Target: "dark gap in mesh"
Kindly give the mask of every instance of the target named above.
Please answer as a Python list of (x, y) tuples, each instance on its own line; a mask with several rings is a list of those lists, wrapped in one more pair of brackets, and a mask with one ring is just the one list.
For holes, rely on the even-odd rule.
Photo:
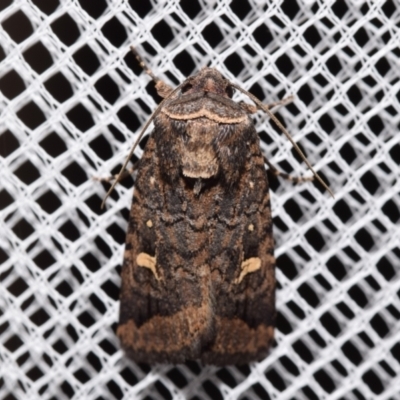
[(125, 231), (120, 228), (116, 223), (111, 224), (106, 230), (109, 235), (114, 239), (114, 241), (120, 244), (123, 244), (125, 241)]
[(14, 42), (18, 43), (22, 42), (34, 33), (32, 25), (29, 19), (23, 11), (19, 10), (3, 21), (1, 24), (3, 28), (8, 34)]
[(283, 391), (287, 388), (285, 382), (277, 371), (273, 368), (271, 370), (267, 371), (265, 375), (272, 385), (277, 389), (282, 392)]
[(129, 106), (123, 106), (117, 113), (118, 118), (123, 122), (130, 131), (134, 133), (141, 127), (141, 124), (136, 115)]
[(108, 280), (102, 284), (101, 287), (102, 289), (112, 300), (117, 301), (119, 300), (119, 287), (116, 286), (112, 281)]
[(95, 371), (100, 372), (102, 368), (102, 364), (100, 359), (96, 354), (91, 351), (87, 354), (86, 358)]
[(94, 139), (90, 142), (89, 143), (90, 148), (95, 152), (97, 156), (103, 160), (107, 160), (111, 158), (113, 155), (112, 146), (111, 148), (109, 141), (102, 135), (100, 135)]
[(38, 267), (43, 270), (45, 270), (55, 263), (56, 259), (54, 258), (50, 252), (45, 249), (36, 256), (33, 260)]
[(277, 216), (273, 218), (273, 222), (274, 226), (283, 232), (287, 232), (289, 229), (289, 228), (283, 221), (279, 216)]
[(86, 311), (85, 311), (81, 313), (81, 314), (77, 316), (77, 319), (81, 324), (83, 326), (86, 328), (89, 328), (96, 323), (96, 321), (90, 313)]
[(286, 307), (288, 307), (293, 313), (295, 315), (300, 319), (302, 320), (303, 319), (307, 316), (306, 315), (304, 312), (294, 301), (290, 300), (287, 304), (286, 302)]
[(328, 345), (327, 344), (323, 338), (320, 335), (317, 330), (313, 329), (308, 334), (313, 340), (316, 344), (322, 348), (324, 348)]
[(24, 218), (21, 218), (12, 228), (12, 230), (19, 239), (24, 240), (32, 234), (33, 234), (35, 230), (34, 229), (31, 224), (27, 222)]
[(361, 259), (359, 255), (349, 246), (346, 246), (343, 250), (343, 251), (349, 258), (355, 262), (359, 262)]
[(261, 384), (257, 383), (251, 386), (251, 388), (258, 397), (263, 400), (271, 400), (271, 398), (265, 390)]
[(166, 47), (174, 38), (174, 35), (172, 30), (169, 24), (167, 24), (164, 20), (160, 20), (159, 22), (154, 25), (150, 31), (154, 38), (159, 42), (162, 47)]
[(370, 320), (370, 324), (377, 334), (382, 338), (383, 338), (389, 334), (390, 330), (384, 319), (378, 313)]
[(73, 96), (74, 92), (70, 83), (61, 72), (58, 72), (43, 83), (49, 93), (60, 103), (64, 102)]
[(84, 277), (83, 277), (81, 272), (80, 271), (76, 266), (72, 266), (71, 268), (71, 272), (73, 276), (78, 282), (79, 284), (83, 284), (84, 280)]
[(397, 376), (396, 372), (393, 370), (385, 360), (383, 360), (379, 362), (379, 364), (391, 378), (393, 378)]
[(56, 132), (52, 132), (46, 136), (43, 140), (39, 142), (40, 146), (51, 156), (55, 158), (56, 157), (62, 154), (67, 151), (67, 147), (65, 143)]
[(333, 55), (327, 60), (326, 65), (330, 73), (336, 76), (337, 75), (341, 72), (342, 68), (343, 68), (341, 63), (339, 59), (336, 55)]
[(71, 399), (74, 396), (75, 392), (72, 387), (69, 383), (68, 381), (64, 381), (60, 386), (61, 391), (69, 398)]
[(16, 335), (12, 335), (7, 341), (3, 342), (6, 349), (11, 352), (15, 352), (17, 350), (24, 344), (20, 338)]
[(101, 269), (101, 266), (97, 258), (92, 255), (91, 253), (86, 253), (81, 259), (81, 260), (89, 271), (93, 273), (94, 273)]
[(35, 366), (26, 372), (26, 376), (32, 381), (34, 382), (38, 380), (44, 376), (44, 374), (42, 370), (39, 367)]
[(396, 9), (396, 7), (393, 1), (392, 0), (388, 0), (383, 4), (382, 8), (382, 12), (383, 11), (387, 18), (391, 18), (394, 13), (395, 13)]
[(364, 308), (368, 304), (368, 300), (366, 296), (363, 291), (362, 291), (358, 285), (353, 285), (348, 291), (349, 296), (356, 302), (359, 307)]
[(111, 394), (114, 396), (113, 398), (120, 400), (124, 398), (124, 396), (123, 392), (117, 383), (112, 379), (109, 381), (108, 381), (106, 385)]
[(362, 205), (364, 205), (366, 202), (364, 198), (359, 195), (359, 193), (353, 190), (353, 191), (350, 192), (350, 195), (357, 201)]
[(290, 20), (294, 20), (296, 16), (299, 12), (300, 11), (300, 7), (298, 5), (297, 1), (289, 0), (284, 0), (281, 5), (281, 8), (285, 15), (286, 14), (289, 18)]
[(394, 305), (390, 305), (386, 307), (386, 308), (396, 320), (400, 320), (400, 312)]
[(91, 225), (91, 223), (87, 215), (82, 211), (78, 208), (77, 207), (76, 211), (81, 221), (89, 228)]
[(46, 121), (45, 115), (41, 109), (37, 106), (35, 102), (31, 101), (21, 107), (17, 113), (17, 115), (22, 122), (29, 128), (33, 130), (39, 126)]
[(72, 56), (76, 64), (88, 75), (93, 75), (98, 69), (101, 65), (98, 58), (96, 54), (88, 45), (84, 45), (73, 54)]
[(70, 296), (74, 291), (70, 285), (65, 281), (63, 281), (58, 284), (55, 289), (65, 298)]
[(317, 251), (321, 251), (324, 246), (326, 245), (325, 241), (323, 237), (317, 229), (313, 227), (314, 228), (311, 228), (306, 232), (304, 236), (308, 243)]
[(275, 63), (276, 66), (281, 73), (287, 77), (293, 72), (295, 68), (290, 58), (285, 54), (284, 54), (278, 58)]
[(84, 169), (78, 164), (75, 161), (61, 171), (62, 175), (64, 175), (73, 185), (78, 186), (82, 184), (88, 180), (87, 175)]
[(320, 321), (326, 330), (328, 332), (334, 337), (338, 337), (341, 332), (341, 329), (338, 323), (335, 318), (334, 318), (330, 312), (326, 312), (320, 317)]
[(383, 393), (384, 389), (384, 386), (381, 380), (377, 374), (371, 369), (362, 375), (362, 379), (364, 382), (374, 394), (379, 394)]
[(251, 12), (252, 8), (248, 0), (232, 0), (229, 5), (229, 6), (234, 13), (238, 16), (240, 20), (243, 20), (247, 15), (247, 14)]
[(372, 222), (373, 225), (383, 234), (388, 232), (388, 231), (384, 225), (377, 219), (374, 219)]
[(314, 99), (314, 95), (312, 91), (312, 90), (308, 84), (304, 84), (296, 93), (300, 100), (307, 105), (309, 105)]
[(96, 3), (91, 0), (78, 0), (80, 5), (91, 17), (96, 19), (100, 17), (104, 12), (107, 8), (107, 4), (105, 0), (96, 0)]
[(216, 400), (223, 400), (223, 396), (221, 392), (218, 388), (213, 382), (209, 380), (205, 380), (202, 385), (205, 391), (211, 399)]
[(331, 290), (332, 288), (331, 284), (328, 282), (322, 274), (318, 274), (313, 278), (327, 291)]
[(29, 317), (30, 319), (35, 325), (40, 326), (46, 323), (50, 318), (49, 314), (43, 309), (41, 308), (35, 312)]
[(124, 26), (117, 17), (114, 17), (109, 20), (102, 26), (101, 30), (103, 34), (109, 41), (114, 47), (120, 47), (127, 41), (128, 37), (126, 30)]
[(399, 222), (400, 218), (400, 209), (397, 205), (393, 200), (388, 200), (382, 207), (381, 209), (384, 214), (389, 218), (391, 222), (395, 224)]
[(396, 271), (394, 267), (389, 261), (386, 257), (382, 257), (378, 262), (376, 266), (377, 270), (382, 274), (387, 281), (389, 281), (393, 279), (396, 275)]
[(124, 143), (126, 140), (125, 135), (116, 127), (112, 124), (111, 124), (107, 126), (107, 127), (112, 134), (116, 140), (122, 143)]
[(73, 373), (74, 377), (80, 382), (83, 384), (87, 383), (88, 381), (92, 379), (92, 378), (83, 368), (79, 368), (78, 370)]
[(91, 196), (85, 200), (85, 204), (91, 209), (91, 211), (98, 215), (104, 214), (106, 212), (105, 208), (101, 209), (102, 198), (101, 198), (97, 195), (93, 195)]
[(297, 341), (293, 343), (292, 347), (294, 350), (305, 362), (309, 364), (314, 361), (314, 358), (311, 352), (302, 340), (297, 340)]
[(136, 385), (139, 381), (138, 379), (131, 369), (127, 367), (126, 367), (121, 371), (120, 372), (120, 376), (131, 386), (132, 386)]
[(182, 28), (186, 26), (185, 22), (184, 22), (176, 12), (174, 12), (170, 14), (170, 17), (182, 27)]
[(307, 400), (320, 400), (318, 396), (315, 393), (309, 386), (306, 386), (301, 389), (305, 396), (306, 396)]
[(172, 400), (173, 397), (172, 396), (170, 392), (164, 384), (159, 380), (157, 380), (154, 384), (155, 387), (157, 391), (161, 394), (164, 399), (168, 400)]
[(53, 349), (60, 354), (63, 354), (68, 351), (68, 347), (65, 344), (61, 339), (59, 339), (52, 345)]
[(361, 48), (365, 46), (365, 45), (369, 40), (370, 39), (368, 34), (364, 27), (360, 27), (354, 35), (353, 38), (354, 38), (356, 42)]
[[(14, 202), (14, 199), (5, 189), (0, 191), (0, 210), (2, 210), (4, 209)], [(1, 261), (1, 256), (0, 258), (0, 263)]]
[(82, 132), (85, 132), (94, 126), (95, 124), (91, 114), (83, 105), (84, 104), (79, 103), (69, 110), (66, 114), (67, 117), (75, 126), (78, 129)]
[(292, 248), (294, 249), (294, 251), (302, 258), (307, 262), (308, 262), (312, 259), (311, 258), (301, 246), (296, 246)]
[(316, 293), (309, 284), (305, 283), (303, 283), (297, 290), (301, 297), (311, 306), (315, 308), (319, 305), (320, 302), (317, 294)]
[(273, 41), (273, 37), (270, 30), (269, 29), (265, 24), (262, 24), (254, 30), (252, 34), (254, 38), (260, 46), (264, 48), (268, 46)]
[(287, 356), (284, 356), (279, 359), (279, 360), (284, 367), (288, 372), (294, 376), (298, 376), (300, 375), (300, 371), (293, 361), (288, 358)]
[(341, 302), (336, 305), (336, 306), (338, 309), (346, 318), (350, 319), (350, 320), (354, 318), (355, 316), (354, 312), (343, 302)]
[(357, 155), (353, 147), (349, 143), (345, 143), (342, 147), (339, 152), (342, 158), (346, 161), (348, 165), (351, 165), (353, 162), (357, 157)]
[(108, 75), (105, 75), (99, 79), (94, 85), (96, 89), (99, 93), (108, 103), (113, 104), (117, 101), (120, 95), (120, 91), (118, 86), (112, 78)]
[(348, 373), (344, 366), (343, 366), (339, 361), (335, 360), (331, 362), (331, 364), (343, 377), (347, 377), (348, 375)]
[(22, 278), (19, 277), (13, 281), (13, 283), (8, 286), (7, 289), (14, 297), (18, 297), (27, 290), (29, 286), (26, 283)]
[(336, 388), (336, 386), (334, 382), (330, 377), (328, 373), (322, 369), (321, 369), (314, 373), (314, 377), (321, 387), (328, 393), (333, 393), (333, 392)]
[(51, 190), (49, 190), (46, 192), (37, 199), (36, 202), (40, 205), (43, 210), (50, 214), (54, 212), (60, 207), (62, 206), (62, 202), (59, 200), (58, 196), (54, 194)]
[(240, 57), (237, 53), (231, 53), (224, 61), (224, 63), (227, 68), (230, 72), (236, 76), (240, 74), (240, 73), (245, 67), (244, 63)]
[(0, 78), (0, 90), (4, 96), (11, 100), (16, 97), (26, 89), (26, 87), (23, 80), (15, 70), (11, 70)]
[(48, 15), (52, 14), (55, 10), (59, 7), (60, 3), (58, 0), (31, 0), (33, 4), (34, 4), (44, 13)]
[(342, 348), (341, 348), (343, 353), (355, 366), (359, 366), (363, 361), (363, 358), (360, 352), (357, 348), (351, 341), (347, 341), (347, 342), (343, 344)]
[(277, 268), (279, 268), (284, 274), (288, 279), (293, 280), (298, 275), (298, 271), (295, 264), (291, 258), (287, 255), (283, 254), (277, 258), (276, 261)]
[(181, 389), (187, 386), (188, 382), (186, 378), (179, 369), (175, 367), (166, 373), (166, 375), (174, 384), (176, 386)]
[(378, 116), (374, 116), (368, 120), (367, 123), (372, 133), (374, 133), (377, 137), (384, 129), (384, 125), (381, 118)]
[(319, 33), (318, 29), (314, 26), (310, 26), (304, 31), (303, 35), (306, 41), (313, 47), (317, 46), (318, 44), (322, 39), (321, 35)]
[(369, 232), (364, 228), (359, 229), (354, 235), (354, 237), (358, 244), (366, 251), (371, 251), (374, 247), (375, 243), (373, 238)]
[(61, 42), (65, 44), (66, 46), (70, 46), (74, 44), (78, 40), (80, 36), (80, 31), (77, 24), (73, 18), (67, 13), (65, 13), (54, 21), (50, 26)]
[(324, 219), (323, 222), (324, 225), (333, 233), (339, 232), (338, 231), (338, 230), (334, 224), (328, 219)]
[(189, 53), (185, 50), (183, 50), (183, 51), (175, 56), (173, 60), (174, 65), (181, 71), (184, 76), (188, 76), (192, 74), (195, 70), (196, 69), (196, 65)]
[(277, 312), (276, 323), (276, 328), (281, 332), (286, 335), (291, 334), (289, 333), (293, 332), (293, 329), (289, 321), (281, 312)]
[(5, 158), (11, 154), (16, 150), (19, 148), (19, 142), (18, 140), (11, 131), (7, 129), (0, 136), (0, 156)]
[(284, 205), (284, 208), (285, 210), (290, 216), (294, 222), (298, 222), (303, 216), (303, 213), (301, 209), (298, 205), (293, 199), (289, 199)]
[(223, 35), (217, 24), (214, 22), (212, 22), (206, 26), (205, 27), (201, 33), (204, 38), (209, 44), (211, 47), (215, 48), (223, 39)]

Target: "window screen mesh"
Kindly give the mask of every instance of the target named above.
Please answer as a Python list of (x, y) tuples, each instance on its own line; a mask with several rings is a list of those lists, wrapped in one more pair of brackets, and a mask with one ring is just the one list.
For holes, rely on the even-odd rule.
[[(186, 0), (180, 1), (130, 0), (1, 0), (0, 5), (0, 216), (0, 399), (225, 399), (398, 399), (400, 391), (400, 282), (398, 278), (400, 262), (400, 103), (400, 3), (396, 1), (334, 1)], [(121, 352), (115, 331), (118, 315), (119, 276), (133, 183), (130, 178), (119, 184), (103, 211), (99, 208), (107, 186), (92, 179), (117, 172), (143, 124), (159, 101), (153, 85), (128, 50), (134, 44), (157, 75), (174, 86), (203, 66), (209, 64), (268, 103), (294, 93), (296, 101), (276, 113), (335, 194), (334, 200), (316, 183), (297, 184), (271, 179), (278, 280), (276, 341), (270, 355), (262, 362), (241, 367), (203, 367), (195, 362), (177, 366), (164, 365), (153, 368), (132, 363)], [(266, 156), (282, 170), (295, 175), (310, 174), (283, 134), (260, 112), (254, 118)], [(136, 150), (134, 158), (140, 158), (145, 141)]]

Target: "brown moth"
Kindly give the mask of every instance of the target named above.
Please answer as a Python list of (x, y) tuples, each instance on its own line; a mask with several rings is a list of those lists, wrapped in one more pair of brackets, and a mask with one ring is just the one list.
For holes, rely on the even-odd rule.
[[(144, 69), (155, 81), (158, 92), (164, 99), (152, 116), (154, 127), (141, 158), (135, 166), (137, 174), (126, 239), (126, 246), (121, 278), (122, 282), (119, 326), (117, 332), (124, 349), (134, 361), (149, 363), (181, 363), (187, 360), (200, 360), (204, 363), (218, 365), (241, 364), (263, 359), (267, 354), (273, 338), (275, 319), (275, 264), (269, 187), (258, 135), (249, 115), (261, 108), (276, 121), (269, 108), (278, 104), (264, 105), (253, 96), (223, 77), (215, 68), (203, 68), (198, 74), (188, 78), (174, 90), (151, 73), (137, 53), (132, 49)], [(242, 90), (255, 102), (256, 106), (232, 101), (234, 89)]]

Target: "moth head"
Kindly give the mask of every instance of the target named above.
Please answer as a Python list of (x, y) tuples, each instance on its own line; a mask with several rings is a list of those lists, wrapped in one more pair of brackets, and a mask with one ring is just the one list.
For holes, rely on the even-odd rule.
[(212, 68), (205, 67), (200, 70), (200, 72), (193, 76), (187, 78), (183, 85), (181, 89), (181, 93), (186, 94), (194, 93), (199, 92), (211, 92), (225, 97), (232, 98), (234, 90), (229, 80), (228, 80), (220, 73), (216, 69)]

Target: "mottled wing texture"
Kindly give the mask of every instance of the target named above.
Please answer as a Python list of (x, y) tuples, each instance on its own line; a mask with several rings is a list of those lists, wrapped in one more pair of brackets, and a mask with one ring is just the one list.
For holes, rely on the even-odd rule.
[[(138, 169), (126, 241), (126, 249), (122, 272), (121, 306), (118, 333), (124, 349), (135, 361), (149, 363), (178, 363), (199, 359), (204, 363), (217, 365), (242, 364), (264, 358), (272, 341), (275, 317), (274, 298), (275, 284), (272, 227), (267, 177), (256, 131), (249, 116), (233, 101), (202, 93), (199, 97), (194, 96), (172, 102), (159, 114)], [(226, 123), (218, 116), (225, 113), (224, 108), (232, 108), (230, 115), (236, 115), (235, 122)]]

